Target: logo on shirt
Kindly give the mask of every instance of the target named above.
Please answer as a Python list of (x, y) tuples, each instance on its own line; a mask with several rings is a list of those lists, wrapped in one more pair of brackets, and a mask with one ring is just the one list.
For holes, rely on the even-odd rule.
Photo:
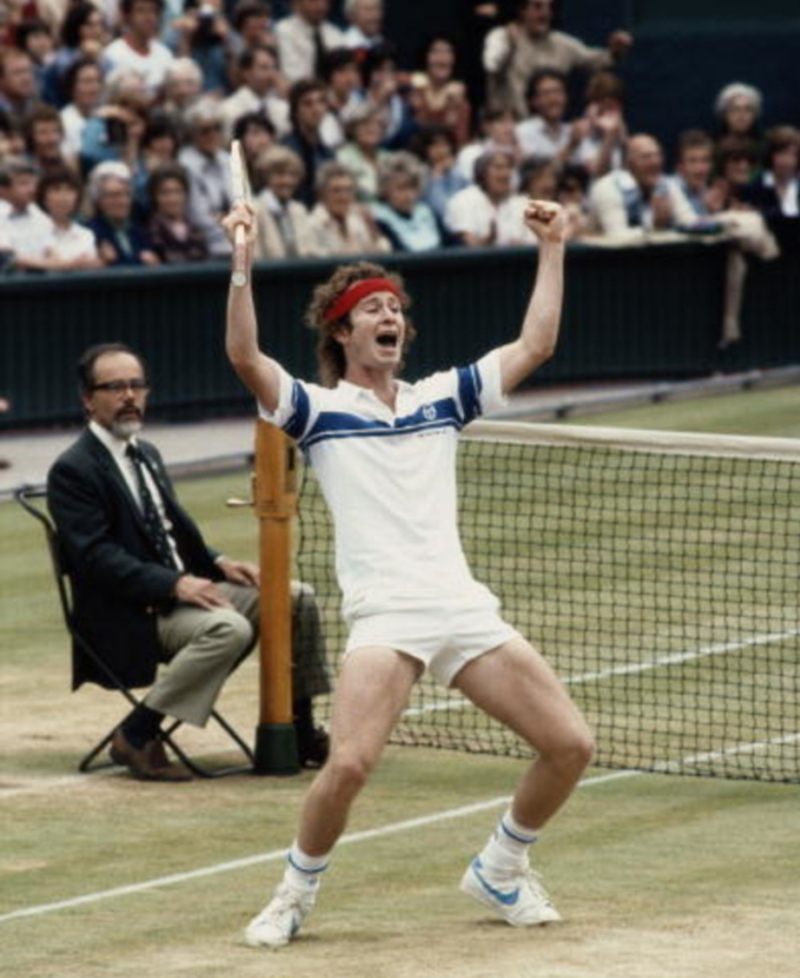
[(434, 420), (437, 416), (437, 408), (433, 405), (425, 405), (422, 410), (423, 417), (428, 421)]

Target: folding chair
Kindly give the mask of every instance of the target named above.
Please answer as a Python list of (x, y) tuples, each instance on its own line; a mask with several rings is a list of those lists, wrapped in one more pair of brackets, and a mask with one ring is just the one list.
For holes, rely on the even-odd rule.
[[(133, 710), (140, 701), (110, 668), (100, 652), (82, 637), (75, 627), (72, 602), (71, 582), (63, 564), (56, 527), (45, 507), (47, 491), (44, 485), (24, 485), (15, 490), (14, 495), (16, 500), (44, 529), (64, 622), (70, 636), (103, 673), (112, 687), (125, 697)], [(237, 746), (247, 759), (247, 764), (216, 768), (207, 768), (192, 760), (176, 742), (173, 735), (182, 724), (178, 719), (162, 730), (160, 736), (187, 768), (197, 776), (203, 778), (214, 778), (253, 770), (254, 754), (250, 747), (230, 724), (217, 710), (213, 710), (210, 716)], [(118, 725), (116, 725), (103, 738), (79, 763), (78, 770), (84, 773), (104, 767), (114, 766), (112, 761), (92, 763), (110, 744)]]

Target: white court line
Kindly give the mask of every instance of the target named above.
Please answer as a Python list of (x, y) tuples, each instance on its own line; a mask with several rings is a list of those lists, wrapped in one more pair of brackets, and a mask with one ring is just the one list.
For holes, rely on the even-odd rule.
[(793, 629), (783, 632), (769, 633), (753, 636), (747, 639), (709, 645), (699, 649), (673, 653), (642, 662), (617, 666), (564, 679), (565, 684), (579, 684), (617, 676), (635, 674), (665, 666), (679, 664), (714, 655), (782, 641), (800, 635), (800, 629)]
[[(123, 886), (108, 889), (65, 900), (19, 909), (0, 915), (0, 924), (29, 917), (40, 916), (58, 911), (147, 891), (158, 888), (285, 859), (286, 848), (181, 873), (173, 874)], [(338, 841), (337, 846), (355, 843), (415, 829), (451, 819), (463, 817), (509, 804), (511, 796), (503, 796), (398, 822), (392, 823), (372, 829), (346, 834)], [(638, 776), (645, 772), (624, 770), (596, 776), (580, 782), (579, 787), (590, 786), (620, 779)]]
[(685, 757), (679, 761), (671, 762), (665, 762), (655, 765), (652, 769), (654, 773), (675, 773), (680, 771), (682, 767), (705, 763), (716, 760), (723, 756), (746, 754), (751, 754), (768, 747), (786, 745), (800, 742), (800, 733), (772, 738), (767, 741), (749, 743), (727, 748), (722, 751), (708, 751)]
[[(113, 888), (69, 899), (12, 911), (0, 916), (0, 924), (18, 919), (36, 916), (123, 896), (271, 862), (285, 858), (286, 850), (281, 849), (220, 864)], [(336, 847), (403, 832), (510, 804), (511, 796), (503, 796), (386, 825), (364, 831), (345, 834), (338, 842)], [(721, 758), (730, 755), (753, 752), (773, 745), (800, 740), (800, 734), (742, 745), (688, 757), (683, 760), (662, 765), (661, 770), (668, 771), (686, 764)], [(577, 787), (587, 787), (653, 773), (626, 769), (584, 779)]]
[[(714, 644), (697, 649), (667, 654), (646, 661), (610, 667), (563, 678), (565, 685), (578, 685), (623, 675), (631, 675), (646, 672), (665, 666), (680, 664), (711, 656), (781, 641), (800, 635), (800, 629), (792, 629), (782, 632), (760, 634), (746, 639)], [(460, 709), (473, 706), (466, 698), (454, 697), (452, 699), (436, 700), (426, 705), (407, 709), (403, 715), (410, 717), (452, 709)]]
[[(23, 795), (65, 787), (71, 787), (86, 783), (86, 774), (77, 774), (67, 775), (57, 778), (43, 778), (24, 784), (11, 787), (0, 787), (0, 802)], [(117, 776), (121, 773), (122, 769), (118, 767), (107, 771), (91, 771), (93, 778)]]

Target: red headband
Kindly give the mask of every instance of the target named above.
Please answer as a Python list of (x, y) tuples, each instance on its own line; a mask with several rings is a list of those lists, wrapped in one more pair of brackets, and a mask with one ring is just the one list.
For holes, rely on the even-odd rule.
[(323, 316), (324, 322), (333, 322), (346, 316), (354, 306), (366, 296), (374, 292), (389, 291), (401, 299), (401, 293), (396, 284), (389, 279), (378, 277), (359, 280), (345, 290), (332, 305), (325, 310)]

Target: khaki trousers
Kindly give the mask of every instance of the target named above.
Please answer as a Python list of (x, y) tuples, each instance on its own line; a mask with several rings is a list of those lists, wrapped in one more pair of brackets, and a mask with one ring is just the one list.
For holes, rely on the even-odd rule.
[(254, 587), (222, 582), (216, 586), (235, 607), (209, 610), (188, 604), (179, 604), (169, 614), (158, 616), (158, 636), (167, 663), (143, 701), (148, 707), (175, 718), (199, 726), (204, 726), (209, 717), (223, 684), (235, 666), (254, 646), (258, 631), (258, 590)]
[[(158, 617), (158, 636), (167, 664), (143, 701), (148, 707), (185, 722), (204, 727), (224, 682), (235, 667), (252, 649), (258, 637), (259, 619), (259, 591), (254, 587), (222, 582), (217, 585), (235, 608), (208, 610), (187, 604), (180, 604), (168, 614)], [(294, 701), (305, 700), (331, 691), (325, 645), (314, 590), (304, 582), (292, 581), (292, 684)]]

